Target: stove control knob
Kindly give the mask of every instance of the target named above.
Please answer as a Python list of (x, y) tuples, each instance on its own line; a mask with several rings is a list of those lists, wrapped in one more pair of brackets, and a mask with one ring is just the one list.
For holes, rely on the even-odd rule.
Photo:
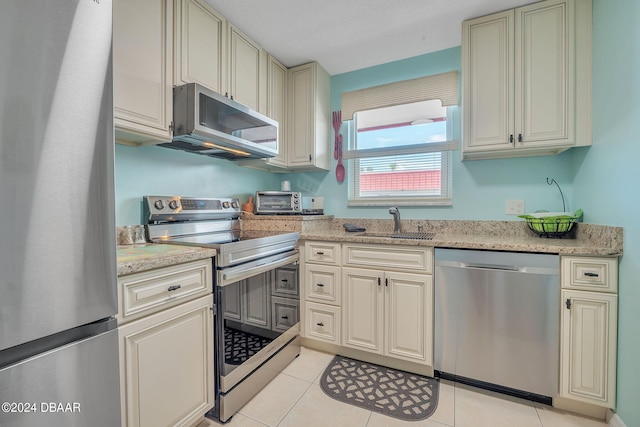
[(154, 203), (154, 207), (159, 210), (162, 210), (165, 206), (163, 201), (161, 200), (156, 200)]
[(223, 208), (228, 209), (230, 206), (229, 202), (227, 201), (226, 201), (222, 203)]
[(177, 200), (171, 200), (169, 203), (169, 208), (173, 210), (175, 210), (179, 208), (179, 204)]
[(239, 203), (236, 201), (232, 201), (231, 206), (232, 208), (237, 209), (239, 207)]

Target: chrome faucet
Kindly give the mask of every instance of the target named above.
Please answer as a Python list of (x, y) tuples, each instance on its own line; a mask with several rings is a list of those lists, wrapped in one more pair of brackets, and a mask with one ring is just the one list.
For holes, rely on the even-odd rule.
[(401, 229), (400, 216), (399, 209), (396, 207), (392, 207), (389, 209), (389, 213), (393, 216), (394, 222), (394, 233), (401, 233)]

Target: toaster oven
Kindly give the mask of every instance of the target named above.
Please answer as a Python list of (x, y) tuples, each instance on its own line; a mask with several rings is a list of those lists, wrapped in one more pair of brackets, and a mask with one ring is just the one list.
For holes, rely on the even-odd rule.
[(300, 192), (284, 191), (257, 191), (255, 198), (255, 213), (260, 214), (279, 215), (277, 214), (288, 215), (302, 214), (302, 198)]

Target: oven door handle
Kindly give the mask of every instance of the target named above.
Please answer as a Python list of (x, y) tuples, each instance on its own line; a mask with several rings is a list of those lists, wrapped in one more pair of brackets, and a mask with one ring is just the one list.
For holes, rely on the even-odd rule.
[(217, 286), (225, 286), (256, 275), (262, 273), (299, 261), (299, 254), (298, 250), (294, 250), (259, 260), (233, 267), (222, 269), (218, 271), (218, 281)]

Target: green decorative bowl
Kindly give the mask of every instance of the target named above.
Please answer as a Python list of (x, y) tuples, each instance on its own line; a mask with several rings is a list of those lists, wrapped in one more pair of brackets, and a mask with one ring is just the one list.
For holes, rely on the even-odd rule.
[(529, 229), (540, 237), (557, 238), (565, 236), (573, 229), (574, 225), (584, 214), (581, 208), (572, 214), (565, 212), (540, 212), (524, 215), (518, 217), (525, 219), (527, 225)]

